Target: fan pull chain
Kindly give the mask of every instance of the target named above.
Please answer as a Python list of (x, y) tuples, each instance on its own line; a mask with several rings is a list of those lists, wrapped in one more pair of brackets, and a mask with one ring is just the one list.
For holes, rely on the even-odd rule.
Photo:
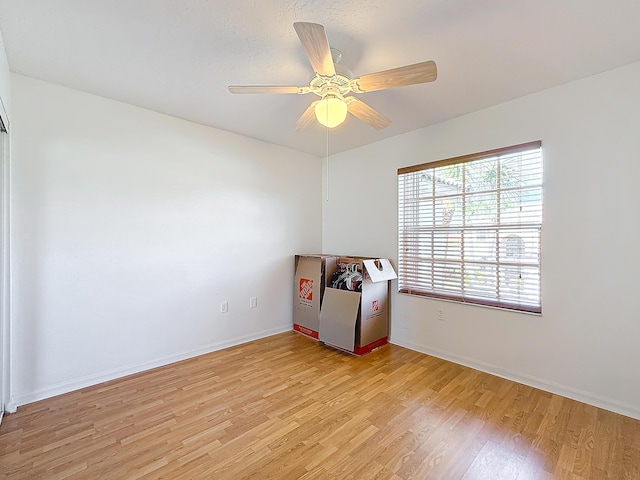
[(329, 200), (329, 127), (326, 127), (326, 183), (326, 194), (325, 201), (328, 202)]

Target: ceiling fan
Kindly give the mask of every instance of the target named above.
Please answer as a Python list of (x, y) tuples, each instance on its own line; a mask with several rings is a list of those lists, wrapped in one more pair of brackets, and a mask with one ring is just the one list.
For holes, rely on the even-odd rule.
[(236, 94), (261, 94), (265, 93), (286, 94), (305, 94), (312, 93), (322, 98), (311, 103), (293, 127), (297, 130), (304, 129), (316, 119), (323, 125), (332, 128), (342, 123), (345, 119), (348, 112), (378, 130), (382, 129), (390, 125), (390, 120), (365, 103), (349, 93), (363, 93), (410, 85), (432, 82), (437, 78), (437, 66), (432, 60), (365, 75), (358, 78), (351, 78), (352, 74), (346, 68), (336, 68), (341, 56), (340, 52), (330, 48), (324, 27), (320, 24), (304, 22), (294, 22), (294, 28), (305, 50), (315, 74), (308, 86), (266, 86), (260, 85), (248, 86), (232, 85), (228, 87), (230, 92)]

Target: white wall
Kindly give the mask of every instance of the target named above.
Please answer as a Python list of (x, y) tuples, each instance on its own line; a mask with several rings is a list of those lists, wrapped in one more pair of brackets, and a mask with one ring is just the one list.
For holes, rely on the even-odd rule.
[[(323, 246), (326, 251), (397, 258), (397, 168), (410, 165), (541, 139), (544, 153), (544, 211), (542, 248), (543, 316), (536, 316), (399, 295), (394, 281), (392, 301), (392, 342), (449, 359), (635, 417), (640, 419), (640, 385), (638, 373), (640, 362), (640, 309), (637, 302), (640, 271), (640, 213), (640, 134), (640, 62), (628, 66), (348, 152), (329, 158), (329, 200), (324, 203)], [(444, 309), (445, 322), (436, 321), (435, 309)]]
[[(321, 159), (245, 137), (205, 127), (14, 74), (13, 85), (12, 229), (13, 307), (12, 401), (18, 405), (135, 371), (292, 328), (293, 254), (321, 249)], [(249, 310), (249, 296), (258, 296), (258, 308)], [(220, 302), (229, 301), (229, 314), (220, 314)]]
[(7, 124), (9, 119), (11, 109), (10, 80), (10, 72), (2, 37), (0, 32), (0, 115), (2, 116), (2, 120)]

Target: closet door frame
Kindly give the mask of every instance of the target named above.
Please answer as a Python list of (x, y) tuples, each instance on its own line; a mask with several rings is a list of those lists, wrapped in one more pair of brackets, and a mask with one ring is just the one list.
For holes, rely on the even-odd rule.
[(16, 411), (11, 407), (10, 392), (10, 334), (11, 330), (10, 319), (10, 226), (10, 150), (9, 123), (4, 106), (0, 101), (0, 423), (5, 412)]

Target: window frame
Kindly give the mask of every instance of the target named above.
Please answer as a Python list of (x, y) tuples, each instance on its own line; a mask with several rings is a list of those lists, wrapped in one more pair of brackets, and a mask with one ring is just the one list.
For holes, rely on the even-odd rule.
[[(536, 314), (542, 314), (541, 244), (543, 197), (543, 154), (541, 140), (400, 168), (397, 170), (398, 180), (398, 222), (397, 226), (398, 240), (398, 293), (498, 308), (508, 310)], [(510, 256), (509, 252), (518, 251), (523, 248), (523, 239), (516, 234), (512, 243), (506, 240), (505, 232), (511, 227), (516, 232), (520, 224), (513, 225), (500, 219), (502, 211), (499, 200), (503, 192), (514, 190), (513, 186), (504, 188), (498, 180), (492, 193), (496, 193), (498, 219), (493, 227), (466, 225), (463, 212), (463, 225), (452, 228), (460, 231), (461, 245), (464, 245), (464, 238), (476, 229), (476, 236), (483, 233), (478, 229), (495, 230), (496, 259), (494, 263), (496, 271), (495, 298), (464, 294), (468, 286), (465, 277), (465, 267), (476, 262), (465, 258), (464, 246), (462, 248), (459, 262), (451, 261), (452, 265), (460, 265), (459, 279), (452, 283), (457, 290), (453, 293), (440, 291), (432, 285), (433, 291), (419, 283), (429, 283), (429, 275), (423, 272), (431, 272), (432, 280), (436, 275), (438, 258), (435, 252), (442, 244), (435, 240), (433, 233), (437, 230), (436, 217), (436, 206), (448, 195), (436, 193), (435, 169), (445, 167), (495, 158), (496, 165), (501, 165), (501, 159), (520, 153), (539, 150), (540, 173), (539, 183), (532, 185), (518, 185), (517, 192), (535, 190), (539, 192), (539, 221), (523, 224), (522, 228), (529, 228), (537, 240), (537, 247), (533, 258), (537, 257), (537, 262), (533, 263), (525, 261), (501, 261), (500, 249), (504, 248), (505, 252), (502, 257)], [(502, 272), (506, 277), (507, 269), (501, 272), (500, 267), (533, 268), (534, 276), (537, 280), (537, 302), (501, 300), (500, 295), (501, 285), (509, 283), (500, 277)], [(433, 194), (422, 204), (428, 206), (433, 205), (432, 227), (420, 225), (420, 214), (416, 214), (418, 218), (408, 221), (405, 219), (416, 213), (408, 212), (409, 204), (415, 208), (421, 200), (417, 192), (417, 186), (407, 187), (405, 178), (409, 173), (424, 172), (431, 172), (434, 184)], [(470, 196), (463, 182), (462, 191), (459, 195), (463, 204), (462, 213)], [(425, 239), (425, 235), (414, 231), (431, 229), (431, 240)], [(424, 249), (431, 250), (431, 255), (425, 258), (420, 252)], [(410, 247), (414, 253), (406, 253)], [(411, 193), (413, 197), (408, 196), (407, 191)]]

